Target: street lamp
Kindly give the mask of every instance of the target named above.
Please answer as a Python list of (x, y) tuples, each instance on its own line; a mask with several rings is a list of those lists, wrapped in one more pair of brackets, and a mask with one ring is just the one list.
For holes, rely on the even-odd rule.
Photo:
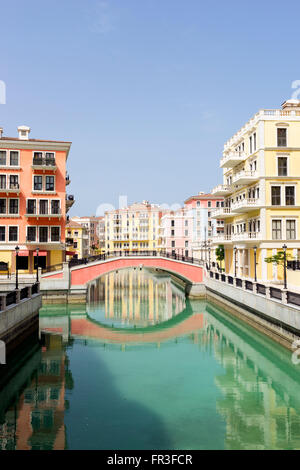
[(287, 265), (286, 261), (287, 259), (286, 254), (287, 246), (285, 243), (282, 248), (283, 248), (284, 252), (284, 289), (287, 289)]
[(237, 248), (235, 245), (234, 250), (234, 275), (236, 278), (237, 274)]
[(18, 289), (18, 262), (19, 252), (20, 248), (17, 246), (15, 247), (16, 257), (16, 282), (15, 289)]
[(36, 270), (36, 281), (38, 284), (39, 280), (38, 274), (39, 272), (39, 249), (37, 246), (36, 251), (36, 265), (37, 263)]
[(208, 249), (209, 259), (209, 271), (211, 268), (211, 249), (210, 245), (208, 245)]
[(254, 281), (256, 284), (257, 280), (257, 272), (256, 268), (257, 264), (256, 260), (257, 256), (257, 246), (255, 246), (253, 247), (254, 253)]

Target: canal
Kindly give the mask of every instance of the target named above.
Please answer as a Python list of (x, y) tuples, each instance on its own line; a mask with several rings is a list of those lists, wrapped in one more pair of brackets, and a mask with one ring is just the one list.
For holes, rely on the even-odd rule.
[[(28, 345), (12, 368), (9, 379), (0, 386), (0, 449), (289, 449), (300, 449), (300, 365), (293, 365), (290, 352), (212, 303), (204, 301), (190, 301), (185, 298), (183, 287), (165, 273), (157, 271), (133, 269), (108, 274), (90, 284), (87, 305), (46, 305), (40, 312), (40, 344)], [(7, 367), (1, 366), (1, 374)]]

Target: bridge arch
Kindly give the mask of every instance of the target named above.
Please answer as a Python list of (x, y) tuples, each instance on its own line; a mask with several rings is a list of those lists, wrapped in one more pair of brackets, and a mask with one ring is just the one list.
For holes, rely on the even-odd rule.
[(126, 268), (138, 268), (140, 267), (157, 268), (165, 272), (173, 275), (181, 279), (188, 285), (202, 283), (203, 281), (203, 268), (200, 266), (177, 260), (160, 257), (131, 257), (129, 256), (125, 258), (123, 257), (96, 261), (89, 264), (71, 268), (70, 277), (70, 281), (71, 287), (83, 287), (89, 282), (107, 273)]

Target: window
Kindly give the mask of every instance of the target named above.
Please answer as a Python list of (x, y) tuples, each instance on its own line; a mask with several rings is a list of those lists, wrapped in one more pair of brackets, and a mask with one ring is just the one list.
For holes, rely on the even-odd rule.
[(175, 235), (175, 231), (173, 230), (171, 230), (171, 236), (174, 236)]
[(172, 248), (175, 247), (175, 241), (172, 241), (171, 244)]
[(287, 176), (287, 157), (278, 157), (278, 176)]
[(48, 227), (39, 227), (39, 242), (42, 243), (47, 243), (48, 241)]
[(18, 241), (18, 226), (10, 226), (9, 229), (9, 240), (10, 242), (14, 242)]
[(171, 220), (171, 227), (174, 227), (175, 225), (175, 221), (173, 220)]
[(35, 175), (34, 178), (34, 190), (37, 191), (42, 191), (43, 187), (42, 182), (42, 176), (38, 175)]
[(9, 180), (10, 185), (10, 189), (19, 189), (18, 179), (18, 175), (10, 175)]
[(6, 189), (6, 175), (0, 175), (0, 189)]
[(282, 238), (281, 229), (281, 224), (282, 226), (281, 220), (272, 220), (272, 239), (274, 240), (278, 240)]
[(2, 166), (6, 166), (6, 151), (2, 151), (1, 149), (0, 154), (0, 165)]
[(189, 242), (187, 241), (185, 241), (185, 247), (188, 248), (188, 246)]
[(187, 228), (188, 224), (188, 220), (185, 220), (185, 225)]
[(286, 220), (286, 239), (288, 240), (292, 240), (296, 239), (296, 221), (294, 220)]
[(188, 237), (188, 230), (185, 230), (185, 237)]
[(208, 218), (212, 217), (211, 216), (211, 212), (209, 210), (208, 214)]
[(280, 186), (272, 186), (271, 191), (271, 204), (274, 205), (281, 205), (281, 190)]
[(35, 242), (36, 240), (36, 236), (37, 230), (36, 232), (36, 227), (32, 226), (28, 226), (27, 229), (27, 241), (30, 242)]
[(257, 145), (256, 133), (254, 133), (253, 136), (253, 150), (256, 151)]
[(211, 205), (211, 201), (208, 201), (208, 206), (210, 209)]
[(295, 205), (295, 190), (294, 186), (286, 186), (285, 189), (285, 199), (286, 205), (291, 206), (291, 205)]
[(40, 199), (39, 204), (39, 213), (43, 215), (49, 214), (48, 213), (48, 200), (42, 199)]
[(46, 191), (54, 191), (54, 176), (48, 176), (50, 175), (46, 176)]
[(11, 151), (10, 154), (10, 166), (18, 166), (19, 164), (19, 153), (15, 151)]
[(0, 229), (0, 241), (5, 241), (5, 226), (1, 226)]
[(19, 200), (17, 199), (9, 199), (9, 213), (12, 214), (18, 214), (19, 212)]
[(197, 201), (197, 207), (200, 207), (200, 201)]
[(60, 227), (51, 227), (51, 241), (54, 242), (59, 242), (60, 240)]
[(280, 147), (287, 147), (287, 129), (285, 128), (278, 128), (277, 131), (277, 146)]
[(252, 136), (250, 136), (249, 139), (249, 149), (251, 155), (253, 150), (252, 145)]
[(6, 199), (0, 199), (0, 214), (6, 214)]
[(36, 200), (34, 199), (29, 199), (27, 202), (27, 214), (36, 214)]

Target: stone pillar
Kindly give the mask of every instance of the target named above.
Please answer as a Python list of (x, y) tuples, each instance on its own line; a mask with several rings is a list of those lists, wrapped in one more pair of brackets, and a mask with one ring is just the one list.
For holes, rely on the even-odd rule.
[(266, 286), (266, 297), (267, 299), (271, 299), (270, 291), (270, 287)]
[(287, 290), (283, 289), (282, 292), (282, 303), (287, 304), (288, 302), (287, 294)]
[(15, 290), (16, 294), (16, 303), (17, 305), (20, 301), (20, 289), (17, 289)]
[(1, 311), (4, 311), (6, 308), (6, 294), (1, 294), (0, 297), (0, 301), (1, 307), (0, 305)]

